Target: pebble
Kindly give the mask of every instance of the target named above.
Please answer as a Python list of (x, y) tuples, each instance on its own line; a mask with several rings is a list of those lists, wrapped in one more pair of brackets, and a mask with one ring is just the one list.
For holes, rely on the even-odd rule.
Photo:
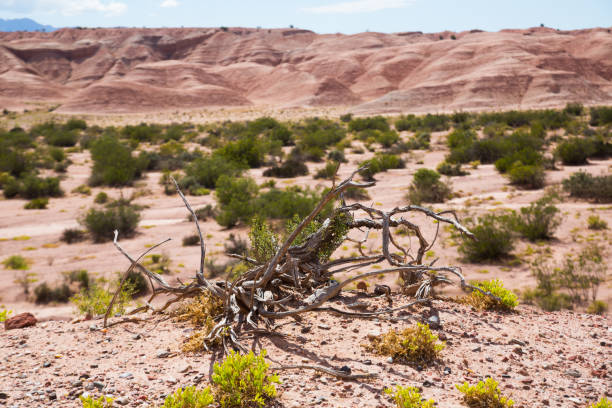
[(436, 315), (431, 315), (427, 320), (427, 322), (430, 327), (430, 328), (435, 329), (442, 327), (441, 326), (439, 317)]
[(328, 325), (324, 324), (319, 324), (317, 327), (324, 330), (329, 330), (332, 328)]
[(128, 379), (133, 379), (134, 377), (134, 375), (133, 374), (129, 372), (126, 372), (119, 375), (119, 378)]
[(129, 400), (127, 397), (124, 396), (117, 398), (112, 401), (120, 405), (127, 405), (129, 404)]
[(443, 372), (444, 375), (450, 375), (451, 373), (451, 368), (449, 367), (444, 367)]
[(387, 363), (391, 364), (393, 363), (393, 359), (392, 357), (388, 357), (386, 361), (387, 361)]
[(367, 338), (370, 339), (378, 338), (381, 334), (381, 332), (379, 331), (371, 331), (367, 333)]
[(99, 390), (102, 390), (105, 386), (106, 385), (100, 382), (96, 381), (94, 383), (93, 381), (93, 386)]
[(577, 378), (581, 377), (581, 373), (578, 371), (574, 369), (570, 369), (570, 370), (565, 371), (565, 375), (570, 376), (576, 378)]
[(162, 351), (159, 351), (156, 356), (158, 358), (167, 358), (170, 354), (170, 352), (166, 350)]

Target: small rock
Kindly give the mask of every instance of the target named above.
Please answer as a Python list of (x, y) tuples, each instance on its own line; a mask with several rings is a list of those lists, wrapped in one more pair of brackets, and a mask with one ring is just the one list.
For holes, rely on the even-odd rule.
[(343, 366), (338, 370), (345, 373), (349, 375), (351, 374), (351, 368), (345, 365)]
[(477, 347), (473, 349), (472, 348), (472, 352), (478, 352), (482, 351), (482, 348), (479, 346)]
[(121, 397), (117, 398), (112, 401), (118, 404), (124, 406), (129, 404), (129, 400), (128, 397), (123, 396)]
[(577, 378), (581, 377), (581, 373), (578, 371), (574, 369), (570, 369), (570, 370), (565, 371), (565, 375), (572, 377)]
[(170, 354), (170, 352), (168, 351), (159, 351), (156, 355), (157, 358), (167, 358)]
[(449, 367), (444, 367), (443, 372), (444, 375), (450, 375), (451, 373), (451, 368)]
[(371, 331), (367, 333), (367, 338), (370, 339), (378, 338), (381, 334), (381, 332), (379, 331)]
[(93, 324), (89, 326), (89, 330), (91, 331), (95, 331), (99, 330), (99, 327), (97, 325)]
[(369, 360), (366, 360), (362, 363), (365, 365), (372, 365), (372, 361), (368, 359)]
[(36, 325), (37, 321), (36, 317), (33, 314), (25, 312), (27, 313), (22, 313), (14, 316), (6, 320), (5, 320), (4, 324), (5, 330), (10, 330), (23, 328), (30, 327)]
[(119, 375), (119, 378), (128, 379), (133, 379), (134, 377), (134, 375), (133, 374), (129, 372), (126, 372)]
[(100, 382), (96, 381), (94, 383), (93, 381), (93, 386), (99, 390), (105, 389), (104, 388), (105, 386), (106, 385)]
[(176, 378), (172, 377), (168, 377), (166, 380), (166, 382), (170, 384), (174, 384), (178, 383), (178, 380)]
[(51, 366), (51, 363), (47, 361), (45, 362), (44, 362), (42, 366), (43, 368), (47, 368)]
[(8, 394), (4, 393), (5, 392), (0, 392), (0, 400), (4, 400), (8, 399)]
[(569, 397), (566, 399), (576, 404), (581, 404), (582, 402), (583, 401), (579, 398), (573, 397)]
[(393, 363), (393, 359), (392, 357), (388, 357), (386, 361), (387, 361), (387, 363), (391, 364)]
[(526, 345), (526, 343), (517, 339), (513, 339), (511, 340), (510, 340), (509, 344), (513, 344), (523, 347), (527, 346)]
[(441, 327), (440, 320), (438, 316), (439, 315), (432, 315), (427, 319), (427, 323), (432, 329), (436, 329)]
[(328, 330), (332, 329), (331, 328), (329, 325), (323, 324), (319, 324), (317, 327), (321, 329)]
[(47, 392), (47, 395), (50, 400), (55, 400), (57, 399), (57, 395), (55, 391), (52, 390)]
[(309, 333), (311, 331), (311, 327), (309, 326), (305, 326), (301, 328), (301, 333)]
[(192, 369), (192, 366), (191, 365), (187, 365), (185, 366), (179, 370), (179, 373), (185, 373)]
[(142, 338), (141, 334), (136, 334), (132, 336), (133, 341), (134, 340), (138, 340)]

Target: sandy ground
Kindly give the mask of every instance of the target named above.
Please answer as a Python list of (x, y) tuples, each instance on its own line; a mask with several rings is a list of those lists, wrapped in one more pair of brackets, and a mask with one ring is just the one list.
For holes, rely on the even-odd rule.
[[(490, 376), (498, 380), (503, 394), (511, 397), (519, 408), (562, 407), (583, 407), (610, 392), (612, 385), (610, 378), (612, 335), (609, 318), (568, 312), (544, 313), (520, 305), (518, 314), (476, 312), (465, 306), (435, 299), (429, 306), (420, 306), (390, 320), (347, 319), (323, 313), (306, 315), (301, 323), (286, 319), (278, 322), (281, 337), (258, 338), (247, 343), (255, 350), (267, 349), (271, 365), (322, 365), (337, 369), (346, 365), (355, 373), (375, 373), (379, 377), (361, 381), (344, 381), (306, 369), (280, 371), (279, 399), (284, 407), (392, 407), (382, 392), (384, 388), (397, 385), (422, 387), (422, 396), (435, 399), (440, 407), (452, 408), (462, 406), (455, 385), (466, 381), (473, 383)], [(165, 395), (176, 388), (196, 384), (207, 385), (215, 355), (186, 355), (179, 352), (180, 343), (192, 329), (188, 326), (159, 317), (148, 323), (127, 323), (100, 331), (100, 320), (77, 323), (51, 321), (26, 329), (0, 332), (2, 371), (0, 375), (0, 392), (7, 394), (6, 405), (13, 407), (80, 407), (76, 397), (82, 393), (113, 396), (129, 406), (153, 407), (161, 405)], [(367, 335), (405, 327), (438, 314), (442, 327), (434, 331), (446, 344), (440, 361), (429, 367), (418, 368), (392, 362), (387, 357), (372, 354), (364, 349)], [(373, 306), (386, 304), (386, 300), (352, 292), (346, 292), (332, 303), (341, 308), (357, 299)], [(401, 305), (405, 298), (394, 297), (394, 306)]]

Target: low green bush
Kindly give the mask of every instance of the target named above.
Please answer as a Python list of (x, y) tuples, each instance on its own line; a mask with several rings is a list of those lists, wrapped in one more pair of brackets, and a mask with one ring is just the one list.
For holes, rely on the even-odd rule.
[(317, 171), (314, 177), (316, 179), (322, 178), (331, 180), (336, 174), (339, 166), (339, 163), (331, 161), (326, 163), (326, 166)]
[(449, 186), (440, 180), (440, 174), (433, 170), (422, 168), (416, 171), (413, 177), (413, 181), (410, 186), (407, 198), (414, 204), (420, 204), (424, 202), (429, 203), (437, 203), (446, 201), (451, 195), (451, 190)]
[(12, 312), (11, 310), (4, 309), (0, 309), (0, 323), (4, 322), (9, 317)]
[(82, 408), (112, 408), (114, 399), (109, 397), (101, 396), (97, 399), (92, 396), (85, 397), (81, 395), (79, 398), (82, 404)]
[(522, 207), (519, 212), (514, 214), (512, 218), (513, 229), (530, 241), (534, 242), (540, 240), (547, 240), (552, 238), (555, 230), (561, 223), (560, 210), (554, 204), (554, 199), (550, 196), (545, 196), (526, 207)]
[(55, 287), (50, 287), (45, 281), (43, 283), (34, 288), (35, 303), (40, 304), (47, 304), (52, 302), (63, 303), (68, 302), (73, 293), (70, 288), (66, 283), (61, 284)]
[(203, 187), (210, 189), (214, 189), (219, 178), (223, 175), (231, 177), (239, 176), (242, 172), (244, 167), (219, 155), (212, 155), (197, 159), (190, 164), (185, 169), (186, 176), (180, 180), (179, 184), (182, 190), (191, 191)]
[(184, 246), (196, 246), (200, 244), (200, 240), (199, 235), (195, 234), (183, 237), (182, 244)]
[(596, 215), (592, 215), (588, 217), (587, 221), (588, 225), (588, 229), (595, 230), (604, 230), (608, 228), (608, 226), (607, 222)]
[(283, 161), (280, 166), (276, 165), (264, 171), (263, 174), (266, 177), (287, 178), (291, 178), (308, 174), (308, 168), (305, 163), (306, 159), (299, 148), (294, 148), (287, 159)]
[(205, 408), (211, 406), (214, 402), (214, 398), (210, 386), (200, 390), (196, 389), (194, 385), (183, 389), (179, 389), (172, 394), (166, 397), (162, 408)]
[(222, 408), (253, 406), (262, 408), (277, 396), (275, 384), (281, 383), (278, 376), (268, 372), (269, 366), (265, 361), (266, 350), (262, 350), (260, 354), (256, 356), (252, 351), (247, 354), (237, 354), (232, 350), (221, 364), (214, 364), (212, 379), (216, 398)]
[(456, 385), (456, 387), (463, 395), (463, 401), (469, 408), (508, 408), (514, 406), (514, 401), (502, 395), (497, 382), (489, 377), (484, 382), (480, 381), (475, 385), (471, 385), (466, 382), (461, 385)]
[(404, 387), (397, 385), (395, 389), (389, 388), (384, 389), (384, 393), (390, 396), (396, 404), (396, 408), (434, 408), (435, 401), (431, 399), (426, 401), (421, 395), (419, 390), (415, 387)]
[[(95, 316), (106, 313), (115, 292), (118, 287), (117, 283), (112, 285), (100, 278), (99, 280), (91, 283), (88, 288), (84, 288), (79, 292), (72, 296), (70, 300), (77, 308), (79, 312), (84, 315)], [(126, 282), (123, 286), (115, 302), (111, 311), (111, 315), (119, 314), (123, 314), (126, 308), (132, 299), (134, 291), (133, 286)]]
[(606, 302), (599, 300), (595, 300), (587, 307), (586, 312), (590, 314), (603, 315), (608, 311), (608, 305)]
[(443, 175), (450, 176), (450, 177), (455, 176), (462, 176), (467, 175), (470, 173), (463, 170), (461, 166), (461, 163), (457, 163), (453, 164), (446, 161), (442, 161), (437, 167), (437, 172)]
[(233, 227), (240, 221), (246, 223), (252, 218), (255, 213), (255, 209), (253, 202), (258, 193), (258, 187), (254, 180), (250, 178), (234, 178), (226, 175), (222, 175), (217, 182), (216, 189), (216, 196), (219, 208), (219, 213), (216, 218), (217, 222), (224, 227)]
[(357, 132), (362, 131), (368, 129), (384, 131), (388, 131), (390, 128), (389, 124), (386, 118), (382, 116), (375, 116), (373, 117), (354, 118), (350, 121), (348, 125), (349, 131), (353, 132)]
[(112, 135), (105, 135), (91, 143), (90, 151), (93, 163), (92, 173), (89, 180), (89, 184), (93, 186), (101, 185), (120, 186), (131, 185), (136, 178), (140, 177), (143, 165), (133, 156), (131, 148)]
[(587, 158), (596, 152), (590, 140), (585, 138), (573, 137), (562, 142), (555, 148), (555, 155), (560, 158), (563, 164), (568, 165), (580, 165), (588, 163)]
[(2, 263), (7, 269), (18, 270), (29, 270), (29, 263), (27, 259), (20, 255), (12, 255), (5, 259)]
[(89, 232), (96, 243), (108, 241), (113, 239), (115, 230), (118, 230), (121, 236), (126, 237), (130, 237), (134, 235), (140, 219), (140, 210), (136, 206), (122, 203), (116, 206), (108, 208), (105, 210), (99, 210), (91, 207), (79, 221)]
[(508, 176), (511, 184), (519, 186), (528, 189), (539, 189), (543, 187), (545, 183), (545, 173), (543, 167), (539, 165), (524, 165), (521, 163), (516, 163), (509, 169)]
[(18, 196), (28, 199), (32, 199), (46, 197), (59, 197), (63, 195), (63, 192), (60, 187), (60, 183), (58, 178), (52, 177), (42, 178), (32, 174), (29, 174), (24, 177), (19, 179), (12, 178), (3, 186), (4, 190), (3, 192), (6, 198), (10, 198)]
[(391, 356), (393, 360), (407, 364), (428, 365), (439, 359), (441, 351), (445, 348), (445, 343), (439, 341), (438, 336), (432, 333), (428, 325), (417, 323), (415, 326), (406, 328), (402, 331), (391, 330), (384, 334), (369, 338), (370, 344), (365, 345), (366, 350), (382, 355)]
[(581, 103), (577, 102), (568, 102), (565, 107), (563, 111), (569, 115), (578, 116), (582, 115), (584, 112), (584, 107)]
[(107, 193), (103, 191), (101, 191), (96, 195), (94, 199), (94, 203), (99, 204), (105, 204), (107, 203), (109, 198)]
[(595, 201), (596, 202), (612, 202), (612, 175), (594, 176), (585, 172), (581, 171), (572, 174), (568, 179), (563, 180), (563, 188), (570, 193), (570, 197), (582, 198)]
[(612, 123), (612, 107), (590, 107), (590, 120), (589, 124), (592, 126), (603, 126)]
[(373, 176), (378, 173), (385, 172), (390, 169), (397, 169), (405, 167), (405, 162), (399, 156), (390, 154), (378, 154), (373, 158), (360, 163), (360, 167), (367, 166), (365, 169), (360, 170), (359, 174), (365, 179), (370, 181), (374, 180)]
[(43, 198), (36, 198), (30, 201), (24, 205), (24, 209), (46, 209), (49, 201), (49, 199), (45, 197)]
[(462, 240), (458, 251), (463, 254), (471, 262), (496, 261), (508, 256), (514, 247), (514, 237), (507, 215), (490, 214), (486, 214), (479, 217), (476, 223), (473, 219), (466, 219), (466, 227), (474, 234), (474, 239), (466, 238)]
[(80, 242), (86, 239), (86, 232), (79, 229), (73, 228), (68, 228), (63, 231), (61, 236), (60, 241), (70, 244)]
[(505, 288), (500, 280), (494, 279), (490, 281), (483, 281), (474, 283), (474, 286), (486, 291), (499, 298), (499, 300), (493, 298), (477, 290), (473, 290), (469, 295), (465, 297), (465, 302), (477, 309), (486, 310), (512, 311), (518, 304), (517, 296), (511, 291)]

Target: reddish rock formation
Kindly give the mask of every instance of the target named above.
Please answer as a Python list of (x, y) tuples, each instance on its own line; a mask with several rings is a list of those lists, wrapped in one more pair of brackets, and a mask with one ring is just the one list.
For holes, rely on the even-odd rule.
[(222, 106), (261, 105), (278, 107), (295, 106), (351, 106), (356, 113), (446, 111), (479, 109), (504, 109), (561, 106), (572, 100), (594, 105), (612, 103), (612, 34), (608, 28), (567, 31), (539, 28), (485, 32), (474, 30), (455, 34), (456, 40), (451, 39), (451, 33), (424, 34), (419, 32), (388, 34), (374, 33), (319, 35), (306, 30), (233, 28), (229, 29), (194, 28), (187, 29), (64, 29), (49, 33), (0, 33), (0, 105), (9, 101), (44, 101), (61, 103), (60, 112), (137, 112)]
[(37, 321), (36, 317), (30, 313), (23, 313), (14, 316), (4, 321), (5, 330), (9, 330), (23, 328), (32, 326), (36, 326)]

